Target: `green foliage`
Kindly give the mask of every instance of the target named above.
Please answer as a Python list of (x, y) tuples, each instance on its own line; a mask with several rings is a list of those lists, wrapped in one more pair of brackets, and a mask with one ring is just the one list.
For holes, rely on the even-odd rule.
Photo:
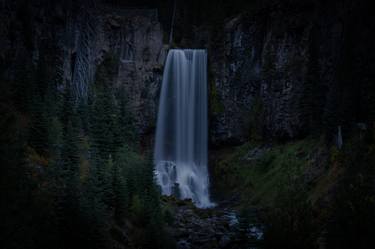
[[(31, 69), (25, 65), (17, 65), (15, 68), (15, 78), (13, 83), (12, 81), (13, 87), (13, 94), (12, 98), (14, 102), (17, 109), (21, 112), (25, 113), (29, 113), (32, 106), (32, 101), (35, 92), (33, 88), (34, 88), (33, 79), (33, 73)], [(4, 84), (5, 86), (5, 81)]]
[[(375, 175), (375, 147), (371, 134), (362, 133), (354, 134), (352, 139), (347, 138), (343, 148), (338, 151), (334, 146), (329, 150), (325, 149), (324, 144), (314, 139), (308, 139), (271, 146), (247, 143), (234, 149), (226, 150), (219, 153), (219, 162), (215, 165), (213, 173), (221, 179), (220, 191), (230, 195), (237, 191), (241, 193), (240, 209), (246, 209), (255, 204), (264, 208), (263, 223), (265, 227), (265, 248), (272, 248), (278, 247), (287, 248), (317, 248), (318, 238), (324, 238), (327, 243), (327, 248), (365, 248), (375, 243), (371, 232), (375, 219), (375, 192), (373, 186)], [(309, 181), (310, 174), (320, 174), (314, 179)], [(323, 203), (319, 200), (324, 200), (324, 209), (319, 205)], [(327, 230), (321, 231), (322, 225), (326, 226)]]
[(227, 194), (231, 195), (236, 192), (241, 192), (241, 200), (239, 209), (245, 211), (254, 206), (262, 207), (261, 223), (265, 225), (264, 236), (264, 248), (316, 248), (316, 240), (318, 236), (317, 222), (313, 214), (313, 205), (310, 199), (311, 193), (316, 186), (307, 184), (304, 177), (306, 172), (312, 167), (312, 159), (322, 144), (316, 139), (306, 139), (282, 144), (270, 145), (264, 145), (256, 143), (248, 143), (226, 152), (220, 153), (222, 157), (214, 169), (214, 174), (219, 174), (223, 182), (221, 188), (230, 189)]
[(334, 198), (331, 213), (330, 221), (328, 228), (327, 240), (329, 248), (367, 248), (371, 245), (375, 245), (375, 240), (373, 234), (373, 225), (375, 221), (375, 191), (374, 187), (375, 171), (374, 167), (375, 163), (375, 147), (373, 141), (367, 142), (359, 138), (355, 138), (347, 141), (344, 145), (343, 150), (340, 155), (341, 166), (344, 170), (338, 183), (337, 192)]
[(159, 190), (154, 181), (153, 164), (147, 155), (141, 155), (137, 149), (134, 119), (129, 109), (128, 97), (124, 87), (116, 91), (113, 83), (117, 68), (116, 59), (107, 57), (97, 71), (95, 86), (90, 87), (88, 102), (78, 101), (74, 98), (71, 85), (67, 84), (62, 93), (52, 78), (50, 66), (41, 59), (36, 71), (29, 71), (25, 68), (20, 68), (21, 75), (11, 94), (16, 104), (17, 111), (0, 101), (0, 110), (5, 109), (5, 114), (0, 120), (0, 125), (2, 129), (0, 149), (1, 175), (1, 204), (0, 217), (5, 217), (0, 228), (9, 231), (0, 238), (0, 248), (97, 248), (113, 248), (115, 242), (126, 248), (170, 248), (170, 239), (164, 229), (164, 218), (159, 201)]
[[(97, 72), (95, 86), (93, 96), (91, 96), (88, 119), (89, 125), (89, 133), (92, 141), (91, 143), (92, 147), (95, 151), (98, 160), (104, 160), (104, 162), (108, 159), (110, 155), (114, 156), (117, 150), (121, 145), (121, 142), (125, 142), (121, 139), (120, 126), (125, 122), (122, 120), (127, 118), (121, 116), (120, 108), (124, 109), (125, 107), (121, 105), (119, 107), (114, 94), (110, 79), (113, 78), (114, 71), (114, 63), (112, 58), (107, 58), (100, 67)], [(121, 103), (126, 100), (121, 100)]]
[(123, 146), (118, 153), (116, 163), (119, 169), (121, 169), (123, 182), (127, 183), (122, 187), (126, 190), (123, 200), (128, 200), (130, 201), (126, 207), (127, 212), (131, 221), (136, 227), (133, 234), (134, 238), (134, 243), (141, 248), (165, 248), (167, 241), (164, 240), (166, 233), (163, 229), (163, 218), (159, 200), (159, 192), (154, 180), (154, 171), (152, 162), (148, 159), (145, 159), (138, 154), (131, 150), (128, 146)]
[(114, 103), (114, 99), (108, 90), (100, 91), (97, 95), (96, 101), (94, 103), (90, 115), (90, 136), (92, 140), (92, 147), (95, 148), (97, 154), (101, 159), (105, 160), (109, 158), (109, 155), (114, 155), (119, 144), (119, 134), (116, 109)]
[(222, 181), (218, 188), (223, 192), (231, 195), (234, 190), (241, 193), (243, 203), (252, 204), (259, 204), (267, 206), (272, 206), (275, 201), (279, 187), (279, 184), (287, 178), (287, 173), (299, 176), (303, 174), (304, 170), (308, 168), (310, 164), (309, 155), (316, 149), (319, 144), (315, 139), (307, 139), (288, 143), (271, 146), (266, 146), (254, 143), (249, 143), (239, 146), (233, 150), (221, 153), (219, 161), (214, 168), (213, 174), (221, 177)]
[(80, 214), (79, 210), (80, 204), (80, 197), (79, 166), (80, 162), (79, 145), (79, 130), (76, 113), (71, 100), (72, 99), (70, 89), (66, 89), (64, 104), (64, 110), (63, 115), (64, 115), (62, 127), (63, 126), (61, 150), (61, 156), (60, 160), (56, 162), (60, 167), (59, 172), (58, 179), (59, 188), (56, 197), (58, 204), (58, 213), (57, 211), (58, 225), (62, 238), (64, 238), (64, 243), (66, 247), (74, 247), (74, 241), (80, 239), (76, 229), (80, 226)]
[(130, 97), (128, 97), (124, 87), (120, 88), (119, 93), (117, 97), (119, 105), (119, 122), (118, 120), (119, 126), (119, 134), (120, 142), (123, 144), (129, 144), (136, 145), (136, 144), (135, 121), (133, 116), (132, 115), (129, 110), (128, 99)]
[(51, 157), (51, 158), (56, 159), (60, 158), (59, 154), (61, 150), (61, 146), (63, 139), (62, 129), (62, 125), (60, 121), (57, 117), (53, 117), (48, 121), (50, 122), (47, 129), (48, 139), (48, 143), (49, 153)]
[(94, 248), (100, 248), (105, 247), (106, 241), (108, 241), (108, 231), (110, 228), (108, 223), (111, 214), (110, 203), (109, 201), (112, 196), (110, 185), (110, 180), (107, 173), (109, 171), (107, 167), (111, 164), (98, 165), (96, 162), (91, 162), (89, 175), (87, 180), (82, 187), (82, 191), (83, 193), (80, 200), (80, 211), (83, 221), (81, 225), (86, 234), (83, 236), (85, 240), (85, 244)]
[(127, 205), (129, 201), (129, 193), (127, 187), (126, 182), (123, 171), (118, 162), (113, 165), (113, 173), (112, 171), (113, 179), (112, 186), (114, 194), (113, 205), (114, 211), (114, 215), (116, 222), (120, 225), (122, 225), (127, 214), (126, 212), (127, 208)]
[(48, 118), (43, 99), (39, 92), (36, 92), (34, 95), (31, 110), (31, 121), (30, 128), (29, 145), (35, 149), (39, 154), (44, 154), (47, 152), (48, 140), (47, 132), (48, 126)]
[[(11, 245), (13, 248), (17, 243), (13, 240), (24, 240), (29, 241), (30, 239), (29, 235), (24, 235), (16, 230), (17, 228), (26, 224), (31, 221), (26, 212), (22, 212), (22, 207), (30, 207), (28, 200), (30, 195), (29, 194), (28, 187), (30, 187), (30, 182), (27, 175), (30, 173), (25, 165), (24, 150), (23, 145), (25, 142), (24, 134), (22, 134), (22, 129), (21, 120), (18, 114), (2, 103), (0, 103), (0, 127), (1, 129), (0, 138), (0, 214), (2, 221), (0, 224), (0, 229), (2, 232), (0, 235), (0, 248), (7, 248), (4, 246)], [(27, 232), (32, 229), (23, 229)], [(13, 198), (15, 194), (18, 198)]]
[(316, 244), (318, 232), (317, 227), (314, 223), (312, 204), (308, 200), (308, 192), (304, 183), (294, 175), (288, 175), (285, 181), (279, 185), (279, 189), (275, 198), (275, 204), (266, 214), (264, 222), (267, 225), (264, 232), (265, 248), (272, 248), (279, 247), (288, 249), (311, 248), (317, 248)]

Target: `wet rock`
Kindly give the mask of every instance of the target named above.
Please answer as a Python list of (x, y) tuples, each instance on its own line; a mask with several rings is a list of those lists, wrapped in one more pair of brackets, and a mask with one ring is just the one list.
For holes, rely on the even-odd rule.
[(246, 245), (247, 241), (242, 239), (245, 237), (246, 231), (239, 229), (239, 222), (234, 211), (223, 207), (207, 209), (199, 209), (192, 205), (191, 206), (191, 201), (172, 200), (172, 198), (166, 201), (173, 206), (174, 212), (174, 223), (169, 229), (177, 242), (178, 248), (183, 248), (188, 245), (192, 248), (239, 248)]

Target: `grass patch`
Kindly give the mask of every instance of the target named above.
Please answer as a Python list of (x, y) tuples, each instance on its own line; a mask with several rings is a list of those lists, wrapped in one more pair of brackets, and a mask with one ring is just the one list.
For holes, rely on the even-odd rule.
[(221, 181), (216, 184), (220, 191), (228, 195), (234, 192), (241, 193), (241, 203), (246, 205), (251, 204), (259, 204), (263, 206), (272, 206), (279, 190), (282, 185), (288, 184), (288, 179), (301, 177), (309, 166), (311, 167), (312, 155), (319, 147), (319, 141), (315, 139), (306, 139), (282, 144), (268, 146), (256, 143), (248, 143), (225, 151), (221, 151), (213, 173), (215, 178)]

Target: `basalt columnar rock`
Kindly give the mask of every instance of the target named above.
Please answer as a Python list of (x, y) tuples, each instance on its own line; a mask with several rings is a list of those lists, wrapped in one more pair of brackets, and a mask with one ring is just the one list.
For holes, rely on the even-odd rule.
[(371, 123), (374, 119), (374, 101), (370, 101), (375, 95), (369, 73), (375, 68), (375, 56), (365, 51), (371, 51), (374, 38), (369, 29), (375, 25), (366, 3), (352, 6), (348, 3), (314, 3), (307, 1), (299, 3), (277, 3), (273, 4), (227, 20), (215, 27), (208, 25), (198, 28), (193, 42), (196, 46), (205, 45), (209, 53), (211, 124), (211, 142), (216, 145), (232, 143), (240, 143), (250, 138), (283, 139), (291, 139), (322, 132), (334, 133), (339, 125), (344, 125), (345, 132), (357, 122)]
[[(356, 123), (372, 124), (375, 116), (374, 87), (375, 56), (373, 52), (374, 37), (372, 33), (374, 22), (370, 7), (365, 1), (352, 6), (349, 0), (341, 3), (310, 1), (286, 1), (269, 1), (265, 6), (244, 10), (228, 19), (218, 17), (219, 21), (208, 21), (202, 24), (190, 24), (188, 12), (196, 12), (195, 7), (179, 6), (184, 10), (176, 10), (182, 15), (176, 19), (175, 32), (181, 42), (178, 47), (207, 48), (208, 52), (210, 119), (210, 142), (215, 145), (242, 143), (250, 138), (291, 139), (325, 131), (337, 134), (337, 127), (341, 125), (344, 138), (349, 126)], [(140, 134), (153, 134), (155, 124), (163, 64), (168, 46), (163, 44), (163, 29), (159, 19), (170, 20), (168, 16), (159, 17), (156, 9), (134, 9), (91, 1), (81, 3), (65, 2), (46, 4), (41, 1), (22, 3), (3, 1), (0, 10), (3, 22), (0, 26), (1, 40), (0, 62), (2, 78), (6, 81), (11, 81), (23, 73), (29, 74), (41, 65), (50, 65), (48, 80), (59, 82), (62, 88), (71, 81), (78, 97), (84, 97), (89, 85), (95, 78), (96, 69), (110, 53), (119, 60), (114, 86), (124, 86), (127, 91), (130, 108), (136, 120), (136, 126)]]
[(213, 55), (211, 67), (213, 77), (211, 86), (217, 93), (215, 102), (222, 108), (213, 112), (213, 133), (212, 140), (219, 143), (226, 140), (231, 140), (238, 143), (255, 136), (261, 136), (285, 138), (290, 138), (298, 136), (305, 132), (309, 122), (307, 110), (303, 110), (303, 104), (309, 82), (308, 74), (310, 59), (309, 48), (311, 29), (311, 23), (306, 19), (298, 20), (299, 34), (294, 34), (277, 24), (289, 20), (283, 17), (281, 13), (275, 13), (273, 17), (264, 16), (260, 14), (239, 16), (227, 22), (223, 29), (225, 40), (216, 46), (221, 46), (221, 59), (216, 59), (219, 55)]
[(47, 68), (47, 81), (56, 82), (62, 91), (67, 84), (71, 84), (77, 99), (84, 100), (93, 84), (98, 67), (109, 56), (115, 59), (117, 63), (111, 63), (118, 68), (111, 69), (116, 75), (110, 80), (115, 88), (124, 87), (127, 93), (129, 108), (135, 119), (138, 133), (143, 134), (152, 131), (155, 124), (159, 90), (161, 84), (162, 70), (167, 48), (163, 45), (163, 32), (156, 9), (132, 9), (106, 4), (101, 4), (97, 1), (86, 1), (81, 3), (69, 1), (57, 3), (45, 4), (41, 1), (24, 2), (3, 1), (0, 11), (3, 22), (0, 26), (2, 50), (0, 52), (1, 78), (7, 81), (13, 81), (18, 76), (23, 77), (28, 74), (32, 78), (33, 73), (41, 67)]

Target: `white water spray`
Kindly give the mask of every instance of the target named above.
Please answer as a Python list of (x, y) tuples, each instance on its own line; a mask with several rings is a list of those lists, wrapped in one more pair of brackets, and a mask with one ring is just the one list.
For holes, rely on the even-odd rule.
[(198, 207), (209, 207), (213, 205), (209, 199), (209, 183), (207, 165), (207, 69), (207, 57), (206, 50), (187, 49), (183, 50), (177, 49), (171, 49), (168, 54), (165, 66), (159, 106), (154, 156), (156, 171), (156, 178), (162, 189), (162, 193), (166, 195), (170, 195), (177, 192), (181, 199), (191, 198)]

